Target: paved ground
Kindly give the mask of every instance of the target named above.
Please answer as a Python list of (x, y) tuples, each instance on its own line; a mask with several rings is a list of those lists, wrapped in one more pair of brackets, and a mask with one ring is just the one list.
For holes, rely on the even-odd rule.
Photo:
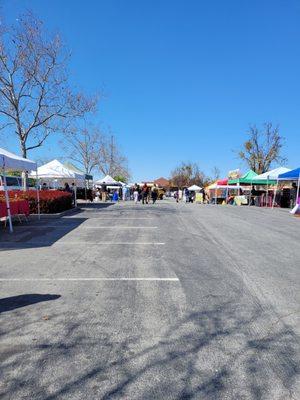
[(0, 399), (24, 399), (143, 399), (246, 399), (300, 399), (300, 251), (299, 244), (300, 218), (291, 217), (286, 211), (238, 207), (189, 205), (161, 202), (156, 206), (128, 205), (91, 206), (76, 214), (56, 220), (48, 220), (17, 228), (15, 236), (0, 234), (0, 269), (1, 275), (0, 322), (1, 346)]

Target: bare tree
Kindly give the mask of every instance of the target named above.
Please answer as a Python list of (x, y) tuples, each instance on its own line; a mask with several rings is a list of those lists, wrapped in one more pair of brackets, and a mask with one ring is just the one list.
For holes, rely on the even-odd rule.
[(65, 130), (68, 126), (69, 120), (83, 115), (94, 107), (96, 99), (88, 99), (81, 93), (73, 93), (68, 84), (67, 73), (67, 61), (69, 57), (58, 35), (50, 37), (43, 31), (43, 23), (31, 14), (27, 14), (18, 20), (17, 24), (8, 29), (1, 25), (0, 38), (0, 108), (1, 124), (0, 129), (14, 126), (14, 130), (6, 130), (7, 134), (13, 134), (17, 136), (23, 158), (27, 156), (27, 152), (41, 146), (52, 132)]
[(108, 135), (103, 143), (103, 146), (101, 152), (101, 156), (99, 160), (99, 169), (104, 175), (117, 176), (123, 176), (127, 181), (130, 176), (128, 165), (128, 161), (126, 157), (122, 153), (113, 135)]
[(212, 180), (215, 181), (220, 178), (220, 169), (218, 167), (214, 166), (212, 169)]
[(273, 126), (271, 122), (263, 124), (263, 129), (259, 130), (255, 125), (251, 125), (248, 134), (248, 140), (243, 144), (243, 148), (239, 153), (239, 157), (248, 164), (251, 169), (257, 173), (260, 174), (270, 170), (272, 163), (276, 162), (281, 163), (285, 163), (286, 159), (280, 155), (284, 142), (284, 138), (280, 135), (278, 126)]
[(173, 185), (179, 188), (183, 188), (195, 184), (200, 186), (204, 186), (207, 182), (207, 178), (205, 174), (201, 171), (196, 163), (187, 162), (187, 163), (182, 162), (181, 164), (174, 169), (171, 173), (171, 180)]
[(105, 137), (98, 128), (90, 127), (86, 128), (73, 128), (71, 132), (69, 132), (65, 135), (65, 139), (62, 143), (63, 147), (64, 148), (69, 159), (73, 160), (77, 164), (84, 170), (86, 174), (90, 175), (101, 163), (101, 158), (103, 153), (103, 149), (105, 142)]

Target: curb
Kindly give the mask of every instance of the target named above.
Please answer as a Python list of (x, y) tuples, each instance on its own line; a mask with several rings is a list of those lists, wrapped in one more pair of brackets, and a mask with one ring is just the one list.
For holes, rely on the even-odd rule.
[[(80, 208), (78, 207), (67, 210), (66, 210), (60, 213), (50, 214), (40, 214), (40, 219), (49, 219), (58, 218), (62, 217), (66, 215), (75, 214), (79, 212)], [(38, 219), (38, 214), (30, 214), (29, 219)]]

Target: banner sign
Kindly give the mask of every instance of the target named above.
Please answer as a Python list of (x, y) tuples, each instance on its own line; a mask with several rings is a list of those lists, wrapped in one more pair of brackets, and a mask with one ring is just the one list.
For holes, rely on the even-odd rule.
[(236, 169), (236, 170), (229, 171), (228, 173), (228, 177), (230, 180), (237, 179), (241, 177), (241, 174), (240, 169)]

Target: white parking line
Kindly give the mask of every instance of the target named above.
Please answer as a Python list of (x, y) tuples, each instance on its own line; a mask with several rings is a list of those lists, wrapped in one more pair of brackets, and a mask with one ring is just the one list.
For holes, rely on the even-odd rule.
[(29, 229), (36, 228), (54, 228), (65, 229), (80, 228), (78, 227), (85, 229), (156, 229), (159, 227), (155, 226), (110, 226), (104, 225), (106, 226), (100, 225), (102, 226), (94, 226), (76, 225), (72, 226), (71, 224), (69, 225), (65, 224), (67, 225), (33, 225), (29, 227), (27, 226), (19, 226), (18, 229), (21, 228)]
[(180, 280), (177, 278), (157, 278), (153, 277), (147, 278), (148, 277), (142, 278), (129, 278), (125, 277), (119, 278), (102, 278), (92, 277), (90, 278), (2, 278), (1, 277), (0, 282), (38, 282), (61, 281), (74, 281), (78, 282), (83, 281), (172, 281), (177, 282)]
[(20, 243), (19, 247), (17, 243), (8, 242), (0, 243), (0, 248), (7, 249), (21, 249), (29, 247), (30, 248), (33, 246), (50, 247), (58, 245), (77, 245), (75, 246), (82, 245), (86, 246), (95, 245), (118, 245), (122, 246), (133, 245), (138, 245), (163, 246), (166, 244), (163, 242), (84, 242), (76, 241), (78, 242), (72, 241), (58, 241), (53, 243), (41, 242), (32, 242)]

